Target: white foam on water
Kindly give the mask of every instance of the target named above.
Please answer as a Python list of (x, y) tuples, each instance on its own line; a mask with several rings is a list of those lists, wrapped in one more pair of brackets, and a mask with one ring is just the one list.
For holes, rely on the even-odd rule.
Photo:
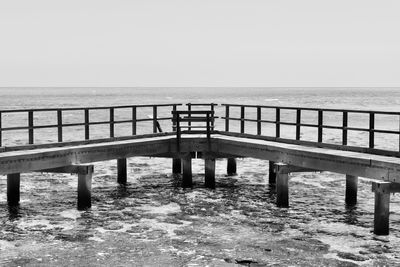
[(22, 220), (18, 222), (18, 227), (22, 229), (33, 228), (31, 227), (40, 226), (41, 228), (42, 229), (49, 229), (54, 228), (50, 223), (50, 221), (46, 219), (37, 219), (35, 220)]
[(328, 253), (322, 256), (327, 259), (333, 259), (338, 260), (343, 262), (344, 261), (350, 263), (357, 264), (357, 266), (371, 266), (371, 265), (373, 262), (372, 258), (364, 261), (356, 261), (348, 259), (345, 259), (340, 257), (335, 253)]
[(70, 210), (65, 210), (59, 213), (61, 217), (68, 218), (75, 220), (80, 217), (82, 212), (75, 209), (68, 209)]
[(0, 240), (0, 251), (3, 250), (11, 249), (15, 248), (13, 244), (11, 242), (3, 240)]
[(177, 213), (181, 211), (181, 210), (180, 206), (176, 203), (171, 203), (166, 205), (160, 206), (158, 206), (142, 205), (135, 208), (138, 209), (145, 211), (147, 213), (158, 214), (162, 214), (166, 215), (172, 213)]
[(140, 222), (144, 225), (149, 227), (154, 230), (161, 230), (167, 232), (167, 234), (170, 238), (174, 238), (178, 236), (175, 234), (175, 230), (186, 227), (187, 226), (192, 224), (192, 222), (180, 220), (178, 221), (182, 224), (174, 224), (170, 223), (160, 222), (155, 219), (141, 219)]
[(93, 237), (89, 237), (88, 240), (98, 242), (104, 242), (106, 241), (98, 237), (94, 236)]

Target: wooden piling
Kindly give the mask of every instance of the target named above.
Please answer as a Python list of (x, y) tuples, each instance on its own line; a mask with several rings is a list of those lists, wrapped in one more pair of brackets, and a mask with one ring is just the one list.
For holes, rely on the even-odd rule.
[(20, 175), (19, 173), (15, 173), (13, 174), (8, 174), (7, 177), (7, 198), (8, 204), (14, 206), (14, 205), (18, 205), (20, 200)]
[(182, 166), (181, 159), (179, 158), (173, 158), (172, 161), (172, 173), (175, 174), (181, 174), (182, 172)]
[(188, 187), (192, 187), (192, 158), (189, 156), (188, 156), (184, 158), (183, 157), (182, 162), (183, 175), (182, 178), (182, 187), (186, 188)]
[(274, 169), (275, 167), (275, 162), (271, 161), (269, 161), (269, 184), (276, 184), (276, 174)]
[(87, 173), (78, 173), (78, 200), (77, 202), (78, 210), (82, 210), (87, 209), (91, 207), (91, 188), (92, 176), (92, 172), (89, 168)]
[(288, 182), (288, 174), (285, 170), (280, 168), (281, 164), (283, 166), (285, 165), (280, 163), (275, 163), (276, 181), (277, 202), (277, 207), (287, 208), (289, 207)]
[(227, 161), (227, 172), (228, 176), (232, 176), (237, 174), (237, 166), (236, 159), (234, 158), (228, 158)]
[(379, 235), (389, 235), (389, 214), (390, 192), (391, 192), (390, 187), (391, 182), (372, 182), (372, 189), (375, 193), (375, 197), (374, 220), (374, 234)]
[(119, 158), (121, 159), (117, 159), (117, 171), (118, 175), (117, 176), (117, 180), (119, 184), (126, 184), (127, 182), (127, 159), (125, 158)]
[(346, 182), (345, 201), (346, 205), (347, 205), (351, 206), (356, 204), (357, 202), (357, 193), (358, 181), (358, 177), (356, 176), (350, 175), (346, 175)]
[(205, 187), (214, 189), (215, 187), (215, 168), (216, 162), (214, 158), (208, 159), (210, 158), (206, 158), (205, 161)]

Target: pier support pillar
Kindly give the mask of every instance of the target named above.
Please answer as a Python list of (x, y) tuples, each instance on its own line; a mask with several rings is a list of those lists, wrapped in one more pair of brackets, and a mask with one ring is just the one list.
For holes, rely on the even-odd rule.
[(358, 176), (346, 175), (346, 184), (345, 201), (346, 205), (352, 206), (356, 204), (357, 202), (357, 194), (358, 180)]
[(8, 174), (7, 177), (7, 198), (8, 204), (14, 206), (19, 204), (20, 198), (20, 175), (19, 173), (16, 173), (12, 174)]
[(183, 171), (182, 182), (182, 187), (186, 188), (188, 187), (192, 187), (192, 160), (191, 156), (189, 156), (182, 159), (182, 167)]
[(173, 158), (172, 161), (172, 173), (175, 174), (181, 174), (182, 172), (182, 166), (181, 159), (177, 158)]
[(271, 161), (269, 161), (269, 184), (276, 184), (276, 179), (275, 166), (275, 162)]
[(390, 190), (391, 182), (372, 182), (372, 190), (375, 194), (374, 220), (374, 234), (379, 235), (389, 235), (389, 210), (390, 196), (391, 188)]
[(78, 205), (78, 210), (83, 210), (91, 207), (91, 190), (92, 184), (91, 186), (92, 178), (93, 168), (87, 168), (87, 172), (86, 173), (82, 172), (78, 173), (78, 200), (77, 207)]
[(277, 205), (278, 207), (287, 208), (289, 207), (289, 200), (288, 179), (288, 173), (286, 168), (284, 167), (287, 165), (280, 163), (275, 163), (274, 165), (276, 176), (276, 183), (277, 201)]
[(213, 189), (215, 188), (215, 167), (216, 163), (215, 159), (210, 159), (206, 158), (205, 161), (205, 187)]
[(120, 184), (126, 184), (127, 182), (127, 159), (125, 158), (120, 158), (122, 159), (117, 159), (117, 182)]
[(237, 174), (237, 167), (236, 158), (228, 158), (227, 161), (227, 174), (228, 176), (232, 176)]

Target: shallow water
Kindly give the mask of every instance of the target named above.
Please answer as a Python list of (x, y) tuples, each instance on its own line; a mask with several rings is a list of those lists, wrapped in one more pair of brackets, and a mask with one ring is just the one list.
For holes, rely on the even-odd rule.
[[(344, 175), (326, 172), (322, 173), (297, 173), (290, 176), (290, 209), (276, 208), (274, 188), (268, 185), (268, 162), (251, 159), (238, 159), (238, 176), (226, 177), (226, 160), (217, 161), (217, 188), (213, 191), (203, 186), (204, 166), (202, 160), (194, 160), (194, 189), (183, 189), (179, 187), (179, 176), (171, 176), (171, 160), (156, 158), (130, 158), (128, 162), (128, 184), (120, 187), (116, 182), (116, 161), (111, 161), (95, 163), (92, 196), (92, 208), (86, 211), (76, 211), (76, 176), (65, 174), (23, 174), (21, 178), (21, 202), (18, 208), (9, 208), (6, 202), (6, 180), (3, 175), (0, 179), (0, 222), (0, 265), (11, 266), (70, 266), (74, 265), (87, 266), (109, 265), (122, 266), (230, 266), (235, 264), (257, 266), (392, 266), (400, 265), (400, 199), (397, 194), (391, 196), (390, 235), (382, 238), (372, 234), (374, 201), (370, 180), (360, 178), (358, 205), (349, 209), (344, 203)], [(67, 106), (80, 97), (55, 93), (35, 102), (32, 97), (25, 101), (25, 105), (37, 106), (57, 100)], [(274, 92), (260, 97), (259, 93), (251, 99), (243, 93), (232, 94), (232, 98), (248, 103), (261, 99), (280, 99), (280, 103), (289, 104), (289, 94)], [(122, 95), (99, 94), (97, 105), (126, 104), (118, 101)], [(342, 103), (369, 103), (371, 95), (366, 94), (364, 100), (357, 102), (361, 97), (350, 99), (344, 97)], [(334, 102), (334, 93), (330, 92), (325, 98), (325, 103)], [(159, 100), (171, 102), (170, 96), (160, 95)], [(392, 96), (387, 103), (398, 103), (398, 96)], [(196, 96), (192, 100), (204, 100), (207, 96)], [(137, 103), (130, 95), (125, 102)], [(307, 92), (300, 99), (306, 99), (313, 93)], [(9, 107), (21, 105), (10, 102)], [(299, 105), (310, 103), (300, 100)], [(381, 98), (375, 103), (385, 103)], [(216, 97), (213, 101), (224, 102)], [(391, 105), (386, 105), (386, 109), (392, 109)], [(322, 101), (320, 96), (315, 103)], [(143, 93), (146, 100), (149, 96)]]

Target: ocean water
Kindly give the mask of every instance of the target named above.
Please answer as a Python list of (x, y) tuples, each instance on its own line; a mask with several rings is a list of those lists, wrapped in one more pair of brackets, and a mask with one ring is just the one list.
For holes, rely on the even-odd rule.
[[(130, 158), (128, 162), (128, 185), (119, 187), (116, 182), (116, 161), (95, 162), (91, 210), (76, 211), (76, 196), (77, 176), (65, 174), (22, 174), (20, 207), (8, 208), (6, 201), (6, 177), (0, 176), (0, 266), (231, 266), (236, 264), (258, 266), (392, 266), (400, 265), (400, 198), (396, 195), (391, 196), (390, 236), (379, 237), (372, 234), (374, 199), (369, 179), (360, 178), (358, 205), (350, 208), (344, 205), (344, 175), (329, 172), (317, 173), (297, 173), (290, 176), (290, 209), (280, 209), (275, 206), (274, 188), (268, 185), (268, 164), (264, 161), (252, 159), (238, 159), (238, 176), (226, 177), (226, 160), (217, 160), (217, 188), (211, 191), (203, 186), (204, 166), (202, 160), (194, 160), (194, 189), (180, 189), (179, 178), (171, 175), (171, 160), (155, 158)], [(97, 106), (166, 103), (226, 103), (396, 111), (400, 111), (400, 88), (392, 88), (156, 88), (0, 88), (0, 109)], [(397, 136), (376, 136), (377, 147), (396, 151), (400, 147)], [(25, 144), (27, 140), (26, 130), (3, 135), (3, 145)], [(376, 119), (378, 128), (399, 130), (399, 118), (395, 116), (382, 116)], [(35, 143), (55, 142), (56, 132), (38, 130), (35, 134)], [(362, 146), (369, 145), (365, 133), (349, 133), (349, 143)], [(3, 125), (26, 125), (26, 118), (3, 114)], [(65, 140), (83, 140), (83, 129), (77, 127), (65, 132)], [(35, 125), (53, 123), (56, 116), (38, 113), (35, 117)], [(349, 117), (349, 125), (368, 128), (368, 120), (361, 116)], [(64, 115), (63, 122), (82, 122), (83, 114), (72, 112)], [(339, 132), (324, 131), (324, 141), (334, 143), (340, 142)], [(107, 137), (107, 126), (91, 128), (91, 137)], [(313, 129), (302, 129), (302, 140), (315, 140), (316, 135)], [(333, 113), (325, 116), (327, 123), (340, 125), (341, 117)], [(116, 136), (129, 134), (130, 125), (122, 125), (116, 129)], [(92, 113), (93, 120), (107, 120), (107, 112)], [(284, 137), (293, 138), (293, 129), (288, 127), (281, 130)], [(115, 113), (117, 119), (130, 118), (125, 109)], [(150, 124), (138, 125), (140, 133), (151, 132)], [(304, 114), (304, 121), (315, 122), (315, 113)], [(137, 116), (144, 118), (151, 114), (151, 110), (142, 109)], [(255, 133), (255, 124), (246, 123), (246, 132)], [(275, 130), (265, 123), (262, 133), (269, 134)], [(282, 113), (283, 120), (294, 120), (293, 113)], [(255, 116), (255, 110), (247, 109), (246, 117)], [(274, 115), (266, 110), (262, 117), (266, 119)], [(223, 107), (216, 107), (217, 115), (223, 115)], [(217, 129), (223, 129), (224, 122), (217, 121)], [(162, 129), (169, 129), (169, 122), (162, 122)], [(238, 124), (232, 123), (231, 130), (238, 131)], [(238, 115), (240, 110), (232, 109), (231, 115)], [(159, 112), (170, 112), (166, 109)]]

